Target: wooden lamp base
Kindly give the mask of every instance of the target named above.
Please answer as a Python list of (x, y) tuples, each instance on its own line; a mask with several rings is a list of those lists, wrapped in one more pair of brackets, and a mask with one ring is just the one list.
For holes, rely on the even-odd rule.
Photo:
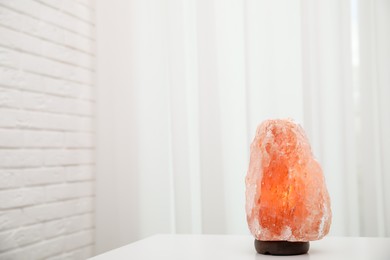
[(309, 242), (300, 242), (278, 241), (264, 241), (256, 240), (256, 238), (254, 243), (256, 251), (260, 254), (279, 255), (295, 255), (306, 254), (308, 251), (310, 246)]

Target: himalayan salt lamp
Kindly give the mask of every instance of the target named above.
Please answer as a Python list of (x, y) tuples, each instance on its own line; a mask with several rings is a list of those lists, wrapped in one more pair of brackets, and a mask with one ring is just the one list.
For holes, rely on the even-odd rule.
[(331, 222), (331, 214), (330, 201), (321, 167), (312, 154), (311, 147), (302, 127), (291, 120), (267, 120), (258, 126), (255, 137), (251, 145), (250, 161), (246, 179), (246, 211), (248, 226), (255, 239), (255, 247), (257, 252), (263, 254), (288, 255), (305, 254), (309, 249), (309, 241), (322, 239), (329, 231)]

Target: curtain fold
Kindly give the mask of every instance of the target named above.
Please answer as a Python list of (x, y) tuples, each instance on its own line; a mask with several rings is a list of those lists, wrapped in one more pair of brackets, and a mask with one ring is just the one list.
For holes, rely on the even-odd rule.
[(358, 21), (359, 25), (359, 62), (357, 68), (357, 82), (360, 93), (358, 102), (359, 122), (358, 136), (359, 140), (358, 157), (358, 169), (359, 183), (361, 190), (360, 196), (361, 208), (360, 212), (362, 233), (369, 236), (390, 236), (390, 176), (390, 138), (388, 134), (390, 130), (390, 75), (389, 71), (390, 61), (390, 2), (381, 0), (370, 0), (368, 1), (359, 1)]
[(201, 233), (248, 234), (244, 208), (244, 180), (247, 169), (250, 145), (257, 125), (266, 118), (291, 117), (304, 126), (312, 144), (314, 153), (322, 165), (332, 201), (333, 219), (331, 235), (377, 236), (390, 235), (390, 118), (390, 72), (390, 10), (389, 1), (381, 0), (322, 1), (208, 0), (169, 0), (156, 2), (152, 0), (131, 0), (125, 5), (119, 0), (114, 3), (97, 2), (98, 60), (98, 123), (97, 230), (97, 251), (103, 251), (157, 233)]

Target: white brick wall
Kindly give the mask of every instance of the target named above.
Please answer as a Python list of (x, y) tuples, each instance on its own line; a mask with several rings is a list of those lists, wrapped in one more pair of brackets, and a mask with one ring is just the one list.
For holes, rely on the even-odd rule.
[(1, 0), (0, 5), (0, 259), (84, 259), (92, 255), (94, 244), (94, 137), (94, 120), (95, 34), (94, 17), (95, 13), (93, 0)]

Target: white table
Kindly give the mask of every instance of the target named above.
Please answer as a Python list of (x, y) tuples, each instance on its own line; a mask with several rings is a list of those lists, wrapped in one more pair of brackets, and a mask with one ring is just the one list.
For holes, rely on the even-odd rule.
[(310, 249), (308, 254), (293, 256), (280, 256), (260, 255), (256, 253), (253, 245), (254, 239), (250, 236), (218, 235), (156, 235), (91, 258), (93, 260), (149, 259), (168, 259), (172, 260), (179, 259), (200, 259), (205, 260), (218, 259), (258, 260), (275, 259), (308, 259), (312, 260), (329, 259), (335, 260), (340, 259), (385, 259), (390, 260), (390, 238), (345, 237), (327, 237), (322, 240), (310, 242)]

